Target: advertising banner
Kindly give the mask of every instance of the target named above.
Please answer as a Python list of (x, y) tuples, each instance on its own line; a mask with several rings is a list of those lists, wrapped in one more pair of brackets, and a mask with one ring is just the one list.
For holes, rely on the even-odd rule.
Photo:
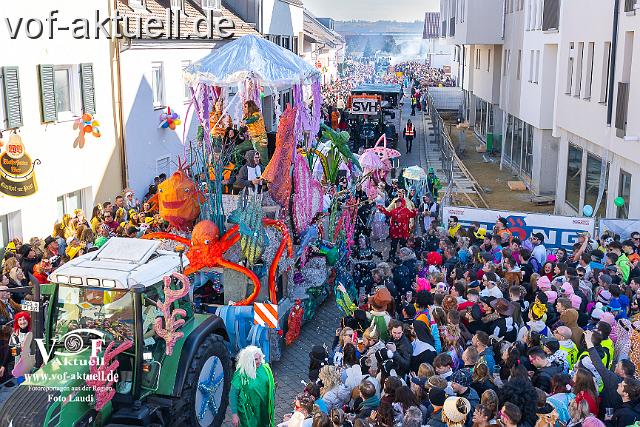
[(482, 227), (486, 227), (488, 231), (492, 230), (498, 218), (503, 217), (507, 219), (509, 228), (513, 235), (523, 240), (529, 237), (532, 233), (539, 232), (545, 236), (544, 246), (548, 249), (555, 249), (560, 247), (571, 249), (573, 244), (577, 241), (577, 233), (585, 231), (594, 234), (595, 219), (591, 218), (573, 217), (544, 214), (526, 213), (507, 211), (490, 210), (462, 207), (443, 207), (443, 218), (445, 225), (451, 216), (456, 216), (460, 224), (467, 226), (474, 222), (480, 223)]
[(375, 96), (369, 96), (363, 95), (361, 96), (353, 96), (351, 100), (351, 114), (364, 115), (373, 115), (377, 113), (379, 105), (379, 97)]

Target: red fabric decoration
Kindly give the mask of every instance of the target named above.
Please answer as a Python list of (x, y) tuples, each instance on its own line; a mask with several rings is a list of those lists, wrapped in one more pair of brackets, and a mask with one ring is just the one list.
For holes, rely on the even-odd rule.
[(282, 221), (265, 218), (262, 223), (266, 226), (272, 226), (281, 232), (283, 236), (281, 242), (269, 269), (268, 283), (269, 285), (269, 296), (270, 300), (273, 304), (277, 304), (276, 289), (276, 275), (278, 266), (282, 255), (286, 247), (289, 259), (293, 257), (292, 242), (290, 237), (288, 228), (284, 222)]

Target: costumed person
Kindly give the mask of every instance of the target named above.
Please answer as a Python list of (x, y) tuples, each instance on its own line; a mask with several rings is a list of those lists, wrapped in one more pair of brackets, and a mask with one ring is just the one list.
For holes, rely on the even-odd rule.
[(338, 129), (339, 124), (340, 114), (338, 110), (337, 109), (333, 109), (330, 116), (331, 118), (331, 126), (334, 131)]
[[(222, 190), (224, 194), (231, 194), (233, 185), (236, 178), (233, 173), (236, 167), (236, 163), (230, 162), (222, 167), (221, 174), (221, 178)], [(218, 164), (221, 161), (222, 149), (217, 146), (213, 148), (213, 152), (210, 157), (208, 169), (209, 178), (212, 182), (216, 180), (216, 170), (214, 165)]]
[(226, 134), (228, 128), (232, 126), (232, 121), (229, 115), (225, 113), (223, 115), (224, 107), (224, 101), (222, 97), (219, 97), (215, 103), (214, 110), (210, 112), (210, 133), (212, 138), (224, 138)]
[(381, 206), (378, 207), (378, 210), (390, 218), (390, 228), (391, 246), (389, 254), (389, 260), (394, 260), (398, 249), (398, 245), (402, 247), (406, 246), (406, 241), (409, 236), (410, 225), (411, 219), (415, 217), (417, 213), (414, 209), (407, 209), (405, 199), (401, 197), (396, 200), (396, 207), (392, 210), (388, 210)]
[(264, 362), (264, 354), (257, 346), (247, 346), (238, 353), (237, 360), (237, 367), (231, 382), (230, 405), (232, 416), (232, 422), (235, 427), (271, 427), (275, 426), (274, 415), (275, 384), (270, 366)]
[(439, 191), (442, 185), (438, 177), (437, 177), (433, 168), (429, 166), (428, 170), (427, 181), (427, 185), (428, 189), (432, 196), (434, 200), (437, 200)]
[(244, 117), (243, 122), (246, 127), (249, 138), (254, 150), (256, 150), (261, 153), (261, 157), (267, 164), (269, 160), (267, 134), (263, 117), (257, 104), (252, 100), (247, 100), (244, 105)]
[(393, 303), (393, 298), (387, 287), (380, 287), (375, 291), (374, 295), (369, 298), (369, 302), (371, 309), (367, 316), (371, 318), (371, 326), (375, 326), (381, 340), (386, 342), (389, 338), (389, 334), (388, 325), (391, 319), (391, 317), (388, 312), (388, 306)]
[(250, 150), (245, 153), (246, 163), (241, 167), (236, 177), (235, 188), (240, 189), (248, 188), (250, 193), (261, 192), (263, 183), (261, 176), (264, 169), (261, 163), (261, 155), (258, 151)]
[(16, 314), (14, 319), (13, 332), (9, 339), (9, 346), (16, 348), (16, 353), (14, 367), (12, 371), (13, 376), (18, 378), (24, 376), (25, 373), (29, 373), (35, 365), (35, 356), (31, 351), (32, 334), (31, 329), (31, 319), (28, 312), (23, 311)]
[(413, 124), (410, 119), (409, 119), (404, 129), (403, 135), (406, 143), (406, 154), (411, 153), (412, 148), (412, 144), (416, 134), (414, 125)]
[[(381, 211), (377, 211), (373, 214), (373, 218), (371, 228), (373, 238), (382, 241), (388, 237), (389, 233), (389, 227), (386, 221), (386, 216)], [(374, 200), (377, 208), (386, 206), (386, 198), (387, 194), (385, 188), (385, 183), (382, 181), (378, 183), (376, 196)]]

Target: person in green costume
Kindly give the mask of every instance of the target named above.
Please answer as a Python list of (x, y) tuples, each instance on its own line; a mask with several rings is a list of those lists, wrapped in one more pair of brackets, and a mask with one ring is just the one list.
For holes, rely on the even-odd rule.
[(235, 427), (274, 427), (275, 384), (270, 366), (264, 362), (264, 354), (257, 346), (247, 346), (238, 353), (237, 360), (237, 367), (231, 383), (230, 404), (232, 415), (232, 422)]

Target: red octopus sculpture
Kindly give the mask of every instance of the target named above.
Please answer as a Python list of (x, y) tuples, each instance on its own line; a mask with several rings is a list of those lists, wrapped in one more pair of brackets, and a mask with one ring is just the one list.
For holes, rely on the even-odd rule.
[[(239, 264), (227, 260), (223, 258), (224, 253), (240, 240), (239, 225), (234, 225), (221, 237), (217, 226), (213, 221), (205, 220), (196, 224), (192, 232), (191, 240), (171, 233), (163, 232), (151, 233), (143, 236), (143, 239), (166, 239), (178, 242), (188, 247), (186, 256), (190, 263), (182, 274), (189, 275), (206, 267), (210, 268), (219, 267), (228, 268), (245, 274), (254, 284), (253, 292), (246, 298), (233, 304), (237, 306), (252, 304), (259, 294), (261, 286), (259, 279), (253, 271)], [(269, 270), (268, 282), (270, 302), (277, 304), (275, 278), (280, 259), (286, 248), (290, 259), (293, 253), (291, 239), (286, 225), (281, 221), (265, 218), (262, 224), (275, 228), (282, 233), (283, 237)]]

